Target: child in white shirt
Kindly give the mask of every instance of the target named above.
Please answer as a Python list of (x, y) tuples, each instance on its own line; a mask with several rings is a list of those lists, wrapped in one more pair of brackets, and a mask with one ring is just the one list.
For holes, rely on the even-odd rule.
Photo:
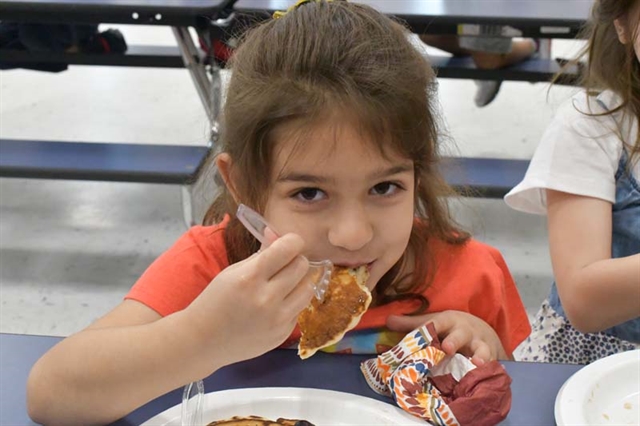
[(638, 126), (640, 106), (640, 2), (609, 0), (596, 0), (588, 32), (589, 40), (585, 51), (590, 57), (584, 78), (584, 89), (562, 106), (543, 136), (523, 181), (505, 196), (505, 200), (512, 208), (530, 213), (547, 214), (550, 250), (555, 279), (549, 295), (536, 316), (532, 334), (522, 346), (519, 355), (521, 360), (586, 364), (605, 356), (640, 347), (640, 162), (640, 138)]

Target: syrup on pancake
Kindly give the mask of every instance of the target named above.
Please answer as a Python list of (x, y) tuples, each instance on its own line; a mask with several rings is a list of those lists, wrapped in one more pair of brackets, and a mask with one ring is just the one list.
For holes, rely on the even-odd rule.
[(305, 420), (301, 420), (278, 418), (275, 422), (258, 416), (251, 416), (245, 417), (235, 416), (230, 419), (211, 422), (208, 426), (315, 426), (311, 423)]
[(298, 316), (298, 322), (301, 332), (298, 354), (302, 359), (306, 359), (322, 348), (335, 344), (343, 338), (346, 332), (355, 327), (371, 302), (371, 295), (366, 285), (369, 273), (365, 265), (357, 268), (334, 268), (331, 279), (323, 300), (312, 299), (311, 304)]

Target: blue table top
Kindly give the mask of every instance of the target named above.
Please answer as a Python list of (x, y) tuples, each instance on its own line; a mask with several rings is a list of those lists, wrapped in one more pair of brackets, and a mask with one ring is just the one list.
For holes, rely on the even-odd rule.
[[(168, 25), (187, 26), (196, 24), (199, 17), (211, 16), (228, 5), (235, 3), (234, 9), (246, 12), (284, 10), (294, 4), (295, 0), (1, 0), (0, 5), (0, 20), (81, 23), (118, 23), (148, 25)], [(550, 28), (557, 26), (580, 27), (588, 17), (593, 0), (573, 0), (551, 1), (525, 0), (354, 0), (354, 2), (369, 5), (386, 14), (398, 16), (412, 25), (455, 24), (497, 24), (521, 27), (545, 25)]]
[(122, 23), (126, 24), (190, 26), (195, 25), (200, 17), (211, 16), (230, 4), (233, 0), (1, 0), (0, 5), (0, 19), (25, 22), (52, 22), (75, 23)]
[[(368, 5), (387, 15), (392, 15), (403, 21), (414, 33), (449, 34), (460, 34), (462, 24), (467, 24), (465, 28), (470, 31), (469, 25), (485, 24), (509, 26), (518, 30), (522, 36), (542, 38), (560, 38), (571, 39), (577, 36), (589, 16), (593, 0), (568, 0), (556, 1), (524, 0), (353, 0), (353, 2)], [(239, 0), (233, 8), (238, 11), (266, 17), (275, 10), (285, 10), (292, 4), (292, 0)]]
[[(370, 356), (317, 354), (305, 361), (300, 360), (294, 350), (275, 350), (258, 358), (229, 366), (222, 369), (205, 379), (205, 388), (207, 392), (229, 389), (261, 387), (309, 387), (347, 392), (391, 403), (390, 399), (377, 395), (368, 387), (359, 369), (359, 364)], [(507, 419), (500, 424), (507, 426), (538, 425), (554, 425), (554, 405), (556, 394), (564, 382), (581, 367), (576, 365), (504, 362), (505, 367), (512, 379), (512, 407)], [(0, 425), (33, 425), (26, 413), (26, 381), (30, 368), (40, 356), (61, 339), (56, 337), (33, 336), (9, 334), (0, 334)], [(113, 426), (138, 425), (159, 413), (181, 402), (182, 389), (177, 389), (154, 400), (113, 424)]]
[[(381, 0), (353, 0), (354, 3), (360, 3), (368, 5), (386, 14), (401, 16), (405, 18), (420, 17), (427, 19), (447, 20), (454, 23), (463, 23), (467, 21), (497, 23), (510, 23), (523, 20), (562, 23), (583, 23), (588, 17), (592, 0), (573, 0), (551, 1), (529, 0)], [(234, 9), (239, 10), (285, 10), (293, 4), (293, 0), (239, 0)]]

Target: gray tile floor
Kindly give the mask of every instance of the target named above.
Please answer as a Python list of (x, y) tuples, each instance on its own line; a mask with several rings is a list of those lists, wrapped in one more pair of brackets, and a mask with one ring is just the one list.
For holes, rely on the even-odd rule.
[[(81, 329), (119, 302), (132, 284), (151, 262), (185, 231), (181, 208), (180, 187), (169, 185), (12, 179), (3, 178), (0, 182), (0, 332), (6, 332), (65, 336)], [(0, 72), (0, 137), (97, 142), (124, 142), (205, 145), (208, 124), (186, 70), (146, 69), (77, 66), (58, 74), (16, 70)], [(576, 89), (558, 88), (548, 93), (546, 84), (505, 82), (496, 101), (481, 110), (473, 105), (474, 82), (458, 80), (441, 80), (441, 101), (452, 141), (445, 149), (459, 155), (529, 158), (559, 102), (567, 98)], [(500, 200), (462, 199), (453, 203), (457, 217), (480, 239), (498, 247), (506, 258), (530, 314), (534, 312), (548, 290), (552, 276), (548, 255), (544, 218), (513, 212)], [(167, 28), (120, 27), (130, 44), (173, 44), (172, 34)], [(566, 55), (577, 50), (580, 44), (573, 42), (554, 42), (554, 55)]]

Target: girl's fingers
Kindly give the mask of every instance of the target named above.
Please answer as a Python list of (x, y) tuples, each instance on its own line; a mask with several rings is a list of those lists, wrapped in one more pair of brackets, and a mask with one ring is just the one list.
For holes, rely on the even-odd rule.
[(279, 238), (275, 231), (271, 230), (271, 228), (267, 227), (266, 227), (264, 231), (264, 234), (266, 238), (267, 242), (262, 244), (261, 245), (260, 252), (268, 247)]
[(458, 352), (457, 345), (452, 339), (446, 338), (442, 341), (441, 346), (442, 350), (448, 355), (453, 355)]
[(284, 302), (288, 309), (296, 313), (296, 317), (303, 309), (307, 307), (314, 296), (314, 291), (312, 286), (307, 277), (303, 277), (285, 298)]
[(282, 269), (298, 256), (300, 255), (304, 245), (302, 238), (294, 234), (288, 234), (276, 240), (267, 248), (254, 257), (253, 262), (257, 270), (257, 274), (268, 279), (274, 276)]
[[(403, 332), (409, 332), (427, 322), (432, 322), (441, 341), (441, 348), (448, 355), (460, 353), (471, 358), (474, 365), (481, 365), (486, 362), (499, 358), (500, 354), (494, 349), (492, 336), (477, 326), (471, 326), (467, 321), (465, 327), (465, 318), (452, 312), (444, 312), (425, 315), (417, 317), (411, 317), (392, 315), (387, 318), (387, 327), (394, 331)], [(496, 343), (500, 341), (496, 338)]]
[(386, 321), (386, 325), (390, 330), (400, 332), (410, 332), (427, 322), (424, 316), (413, 317), (400, 315), (390, 315)]
[(461, 334), (462, 332), (460, 325), (460, 318), (456, 317), (455, 313), (449, 311), (445, 311), (434, 315), (428, 320), (432, 321), (435, 329), (439, 337), (448, 336), (455, 334)]
[(449, 332), (438, 332), (439, 336), (442, 337), (441, 344), (442, 349), (449, 355), (452, 355), (458, 352), (469, 356), (470, 345), (474, 337), (470, 329), (462, 328), (458, 327), (447, 331)]
[(469, 346), (471, 354), (471, 360), (474, 364), (478, 366), (482, 365), (487, 362), (491, 361), (497, 358), (487, 343), (483, 341), (478, 339), (474, 339)]
[(422, 325), (428, 322), (432, 322), (437, 333), (441, 340), (441, 347), (446, 354), (452, 355), (461, 350), (469, 341), (472, 337), (470, 331), (460, 327), (456, 327), (456, 323), (453, 319), (453, 315), (446, 313), (431, 315), (426, 315), (415, 317), (391, 315), (387, 318), (386, 326), (391, 330), (401, 332), (409, 332)]
[(297, 256), (268, 280), (268, 285), (263, 289), (271, 300), (276, 300), (280, 303), (289, 297), (292, 292), (301, 285), (309, 286), (307, 282), (302, 282), (309, 269), (309, 264), (307, 259), (301, 256)]

